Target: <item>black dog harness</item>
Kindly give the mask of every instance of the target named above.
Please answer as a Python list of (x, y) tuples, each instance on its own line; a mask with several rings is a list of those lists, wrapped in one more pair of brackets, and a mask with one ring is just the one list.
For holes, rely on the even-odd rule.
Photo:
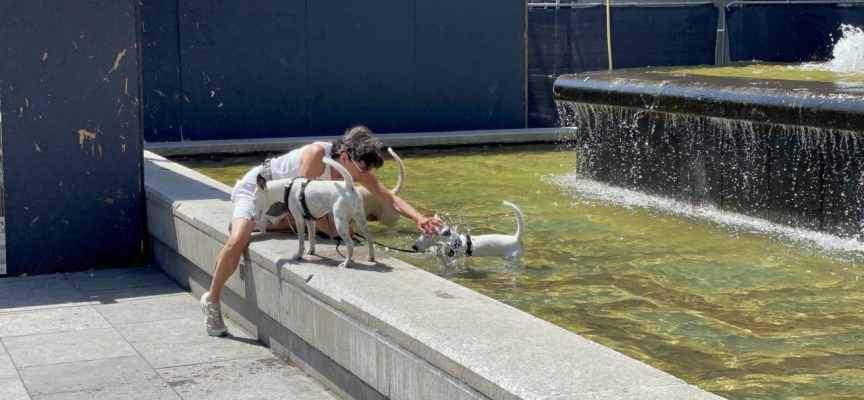
[[(305, 190), (309, 181), (318, 180), (314, 178), (310, 179), (307, 178), (301, 185), (300, 193), (299, 198), (303, 213), (304, 219), (309, 220), (317, 220), (323, 217), (313, 217), (309, 209), (306, 201)], [(286, 186), (284, 193), (284, 198), (283, 200), (286, 206), (289, 207), (290, 191), (296, 178), (292, 178)]]
[[(456, 252), (455, 250), (460, 248), (462, 245), (461, 237), (457, 234), (455, 239), (451, 246), (451, 248), (447, 255), (449, 257), (455, 256)], [(473, 244), (469, 233), (465, 234), (466, 241), (465, 246), (466, 244), (466, 249), (465, 253), (466, 257), (471, 257), (473, 253)]]

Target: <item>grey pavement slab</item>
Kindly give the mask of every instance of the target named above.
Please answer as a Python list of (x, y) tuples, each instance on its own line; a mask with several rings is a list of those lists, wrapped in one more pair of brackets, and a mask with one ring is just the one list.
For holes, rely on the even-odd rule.
[(107, 320), (98, 312), (91, 307), (69, 307), (67, 308), (47, 309), (23, 312), (17, 312), (0, 314), (0, 338), (38, 334), (112, 327)]
[(19, 368), (41, 365), (111, 358), (138, 355), (132, 347), (114, 328), (95, 329), (2, 338), (15, 365)]
[(125, 268), (119, 269), (97, 270), (67, 274), (68, 279), (73, 285), (76, 288), (86, 295), (92, 292), (139, 287), (154, 286), (170, 284), (173, 282), (155, 269), (147, 267), (138, 267), (134, 268)]
[(198, 317), (199, 321), (203, 321), (202, 311), (200, 310), (198, 301), (186, 293), (149, 298), (136, 301), (128, 301), (117, 303), (93, 306), (112, 324), (117, 325), (182, 318)]
[(13, 378), (0, 379), (0, 399), (7, 400), (27, 400), (31, 399), (25, 387), (19, 378), (17, 376)]
[[(213, 338), (206, 335), (197, 299), (152, 268), (123, 269), (0, 279), (0, 400), (32, 399), (37, 400), (141, 400), (289, 398), (296, 399), (332, 399), (331, 394), (298, 370), (280, 359), (230, 321), (226, 321), (234, 337)], [(171, 379), (170, 385), (159, 373)]]
[(206, 335), (202, 315), (194, 317), (122, 325), (115, 327), (141, 355), (155, 368), (160, 368), (257, 357), (264, 358), (271, 356), (271, 352), (229, 320), (224, 320), (233, 336), (224, 338), (210, 337)]
[(66, 307), (83, 303), (85, 297), (62, 275), (47, 275), (36, 277), (8, 278), (0, 279), (0, 313), (50, 308)]
[(217, 362), (167, 368), (157, 370), (166, 382), (185, 400), (215, 400), (254, 399), (261, 400), (290, 398), (297, 400), (331, 400), (335, 398), (298, 370), (285, 364), (282, 360), (273, 356), (266, 358), (243, 359), (224, 362)]
[(18, 376), (16, 368), (7, 352), (6, 353), (5, 347), (0, 344), (0, 379), (17, 378)]
[(71, 392), (104, 390), (114, 388), (122, 390), (131, 386), (140, 389), (148, 386), (163, 388), (165, 383), (152, 367), (139, 355), (134, 356), (45, 365), (20, 369), (21, 379), (33, 396)]
[(142, 300), (145, 299), (188, 293), (174, 283), (151, 286), (144, 286), (125, 288), (113, 289), (101, 291), (86, 292), (85, 297), (89, 305), (106, 304), (110, 304)]

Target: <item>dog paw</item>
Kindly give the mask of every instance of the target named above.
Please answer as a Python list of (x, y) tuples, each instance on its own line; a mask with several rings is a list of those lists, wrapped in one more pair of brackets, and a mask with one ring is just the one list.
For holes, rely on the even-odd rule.
[(302, 258), (302, 253), (298, 253), (296, 254), (291, 258), (294, 260), (301, 260)]
[(374, 261), (375, 259), (375, 257), (370, 255), (366, 257), (366, 261)]
[(310, 249), (306, 251), (306, 254), (313, 255), (315, 254), (315, 250), (314, 249)]
[(346, 261), (345, 261), (339, 264), (340, 269), (341, 268), (350, 268), (350, 262)]

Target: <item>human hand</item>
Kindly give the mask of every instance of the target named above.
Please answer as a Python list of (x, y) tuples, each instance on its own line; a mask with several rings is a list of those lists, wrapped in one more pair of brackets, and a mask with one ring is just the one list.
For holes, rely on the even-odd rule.
[(426, 235), (437, 235), (439, 230), (444, 227), (444, 223), (440, 219), (425, 217), (421, 217), (417, 222), (418, 227), (421, 232)]

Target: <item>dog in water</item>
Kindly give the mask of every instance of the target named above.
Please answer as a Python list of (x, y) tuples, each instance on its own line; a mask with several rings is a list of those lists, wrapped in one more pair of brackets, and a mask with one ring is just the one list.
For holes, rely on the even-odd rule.
[(440, 237), (429, 235), (423, 235), (411, 246), (415, 251), (422, 252), (428, 250), (432, 244), (439, 243), (442, 236), (445, 240), (438, 248), (438, 253), (450, 257), (460, 256), (473, 257), (498, 256), (509, 261), (517, 260), (524, 253), (523, 244), (523, 217), (519, 208), (511, 202), (503, 201), (504, 205), (512, 209), (516, 217), (517, 223), (517, 229), (515, 235), (511, 236), (499, 234), (489, 234), (473, 236), (468, 233), (461, 233), (452, 228), (446, 226), (438, 231)]
[(306, 221), (306, 231), (309, 235), (309, 248), (307, 254), (315, 254), (315, 236), (316, 230), (314, 221), (332, 211), (337, 232), (346, 245), (346, 259), (339, 266), (346, 269), (351, 266), (354, 243), (349, 234), (350, 219), (354, 219), (364, 234), (368, 244), (368, 254), (367, 261), (374, 261), (373, 239), (369, 231), (364, 211), (363, 199), (355, 187), (350, 174), (341, 164), (326, 156), (324, 162), (337, 170), (343, 177), (345, 181), (323, 181), (314, 179), (298, 178), (281, 179), (268, 182), (259, 176), (253, 196), (254, 208), (253, 214), (256, 219), (261, 219), (274, 203), (282, 202), (286, 204), (296, 223), (299, 243), (298, 251), (292, 259), (299, 260), (303, 257), (305, 237), (301, 222)]
[[(383, 205), (364, 187), (360, 186), (358, 190), (361, 194), (363, 198), (365, 210), (365, 214), (368, 221), (377, 221), (392, 229), (397, 223), (400, 216), (396, 211)], [(386, 149), (396, 161), (399, 167), (399, 176), (396, 185), (391, 191), (393, 194), (398, 195), (403, 185), (405, 176), (405, 168), (403, 162), (391, 148)]]

